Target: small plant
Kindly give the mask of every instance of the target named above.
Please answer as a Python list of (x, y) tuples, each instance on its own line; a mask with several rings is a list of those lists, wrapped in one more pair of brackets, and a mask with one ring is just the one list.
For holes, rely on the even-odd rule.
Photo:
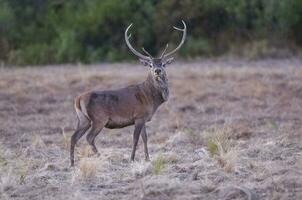
[(28, 174), (29, 170), (29, 169), (28, 165), (26, 165), (24, 166), (18, 170), (19, 179), (19, 183), (21, 184), (25, 184), (25, 180)]
[(90, 147), (91, 146), (86, 145), (84, 146), (83, 146), (79, 149), (78, 153), (79, 155), (79, 157), (83, 158), (87, 158), (91, 156), (93, 153)]
[(211, 156), (212, 156), (216, 155), (218, 151), (218, 147), (216, 142), (214, 140), (210, 139), (207, 141), (207, 146), (209, 153), (210, 151)]
[(161, 172), (165, 167), (165, 161), (163, 156), (161, 155), (159, 155), (152, 163), (153, 169), (153, 173), (157, 175), (161, 173)]
[(84, 158), (82, 159), (81, 160), (79, 166), (80, 174), (83, 179), (87, 179), (95, 177), (97, 169), (96, 171), (96, 161), (94, 159), (88, 158)]
[(228, 126), (224, 125), (223, 127), (215, 127), (210, 131), (204, 134), (206, 135), (206, 138), (205, 138), (208, 149), (212, 156), (218, 155), (222, 153), (225, 153), (229, 151), (232, 145), (231, 144), (231, 140), (229, 139), (231, 134), (231, 128)]
[(230, 133), (230, 129), (228, 127), (224, 126), (225, 127), (219, 128), (215, 127), (213, 132), (209, 133), (206, 133), (206, 142), (207, 148), (210, 153), (210, 155), (216, 159), (220, 165), (222, 167), (228, 172), (232, 171), (233, 167), (233, 161), (235, 157), (236, 153), (233, 148), (232, 142), (229, 137)]
[(3, 167), (7, 165), (8, 163), (6, 159), (6, 158), (1, 155), (0, 156), (0, 167)]
[(63, 146), (65, 149), (69, 149), (70, 147), (70, 140), (66, 134), (65, 129), (63, 128), (61, 128), (62, 130), (63, 141), (61, 142), (63, 142)]
[(231, 145), (231, 143), (227, 136), (224, 134), (219, 134), (215, 135), (211, 136), (213, 137), (208, 138), (207, 142), (207, 146), (209, 151), (212, 156), (224, 154), (230, 151)]
[(32, 146), (35, 148), (42, 148), (46, 146), (46, 145), (40, 135), (36, 134), (35, 134), (32, 139)]

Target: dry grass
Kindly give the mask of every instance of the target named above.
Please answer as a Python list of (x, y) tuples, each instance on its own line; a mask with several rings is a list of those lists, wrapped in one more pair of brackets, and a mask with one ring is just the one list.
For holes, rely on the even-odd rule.
[(31, 143), (33, 148), (45, 148), (46, 146), (40, 135), (35, 134), (32, 139), (32, 142)]
[(82, 158), (79, 163), (79, 167), (80, 173), (81, 178), (86, 179), (87, 179), (95, 177), (97, 170), (97, 164), (96, 159), (90, 158)]
[[(71, 149), (70, 148), (70, 139), (67, 134), (64, 128), (60, 128), (62, 129), (62, 140), (63, 148), (67, 150)], [(71, 134), (73, 133), (68, 133)]]
[(158, 155), (152, 162), (153, 168), (153, 173), (156, 175), (160, 174), (163, 171), (165, 167), (165, 161), (162, 155)]
[(230, 172), (234, 169), (235, 161), (235, 160), (238, 155), (236, 151), (234, 146), (234, 142), (229, 138), (232, 134), (230, 127), (226, 125), (225, 125), (221, 127), (219, 127), (215, 126), (212, 130), (204, 133), (202, 134), (205, 136), (206, 144), (207, 148), (211, 155), (211, 156), (215, 158), (221, 166), (226, 172)]
[(142, 177), (147, 175), (151, 173), (152, 171), (152, 166), (150, 162), (147, 162), (143, 161), (141, 162), (136, 162), (132, 163), (131, 168), (131, 169), (133, 176), (139, 178), (137, 177)]
[(16, 176), (15, 178), (12, 172), (12, 169), (8, 169), (10, 170), (5, 174), (2, 174), (0, 181), (0, 189), (1, 193), (5, 193), (7, 191), (11, 189), (16, 185), (17, 181), (16, 180)]
[(256, 195), (258, 199), (302, 199), (301, 160), (302, 103), (301, 86), (302, 77), (301, 60), (269, 60), (248, 62), (243, 60), (226, 60), (219, 61), (208, 60), (197, 62), (175, 64), (167, 69), (171, 95), (169, 101), (160, 108), (147, 126), (149, 151), (152, 162), (145, 162), (142, 141), (139, 141), (135, 163), (130, 162), (129, 157), (131, 152), (133, 127), (115, 130), (104, 129), (97, 138), (96, 143), (101, 156), (93, 155), (84, 135), (76, 147), (76, 166), (70, 169), (69, 156), (69, 141), (76, 125), (76, 119), (73, 107), (73, 98), (82, 92), (93, 89), (106, 89), (122, 87), (130, 83), (136, 83), (144, 79), (146, 68), (137, 65), (121, 64), (113, 64), (93, 66), (51, 66), (40, 68), (0, 68), (0, 199), (143, 199), (245, 199)]

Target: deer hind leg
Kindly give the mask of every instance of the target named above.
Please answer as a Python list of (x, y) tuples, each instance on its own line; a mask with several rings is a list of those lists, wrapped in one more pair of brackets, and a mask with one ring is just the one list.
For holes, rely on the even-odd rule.
[(86, 132), (91, 126), (91, 122), (89, 118), (79, 109), (81, 108), (75, 107), (77, 114), (78, 121), (77, 126), (77, 128), (71, 138), (70, 151), (70, 156), (71, 166), (74, 166), (74, 154), (75, 146), (78, 141)]
[(107, 122), (105, 120), (103, 121), (100, 120), (100, 122), (92, 122), (92, 127), (89, 131), (86, 137), (88, 144), (91, 146), (92, 150), (95, 154), (99, 154), (97, 149), (95, 145), (95, 139), (97, 136), (101, 131), (104, 127)]
[(71, 138), (70, 152), (70, 156), (71, 166), (74, 166), (74, 152), (75, 146), (78, 141), (85, 133), (90, 127), (90, 123), (88, 119), (84, 120), (86, 121), (81, 121), (79, 118), (78, 127), (74, 133)]

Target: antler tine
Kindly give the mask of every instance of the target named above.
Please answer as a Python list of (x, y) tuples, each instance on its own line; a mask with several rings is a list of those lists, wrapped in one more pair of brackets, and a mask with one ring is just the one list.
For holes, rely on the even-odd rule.
[(153, 56), (146, 50), (145, 49), (143, 46), (142, 49), (150, 58), (153, 58)]
[(160, 58), (164, 58), (163, 57), (165, 53), (168, 48), (168, 47), (169, 46), (167, 42), (166, 46), (161, 55)]
[(179, 31), (183, 31), (185, 30), (174, 26), (173, 27), (173, 28)]
[(132, 24), (132, 22), (127, 28), (124, 35), (125, 36), (125, 40), (128, 47), (132, 52), (134, 54), (140, 58), (147, 60), (148, 60), (152, 59), (148, 56), (146, 56), (140, 53), (133, 48), (129, 41), (130, 36), (131, 38), (131, 33), (128, 37), (128, 30), (131, 28)]
[(163, 57), (167, 57), (171, 55), (177, 51), (183, 44), (186, 38), (187, 32), (187, 28), (185, 23), (182, 19), (182, 22), (184, 27), (183, 29), (175, 27), (175, 25), (173, 28), (179, 31), (183, 32), (183, 34), (182, 39), (180, 43), (175, 49), (168, 53), (164, 55), (163, 56)]

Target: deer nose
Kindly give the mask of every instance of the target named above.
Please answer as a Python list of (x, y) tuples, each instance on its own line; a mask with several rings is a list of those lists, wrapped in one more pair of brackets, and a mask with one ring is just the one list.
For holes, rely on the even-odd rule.
[(161, 72), (161, 69), (155, 69), (155, 73), (158, 74), (162, 73)]

